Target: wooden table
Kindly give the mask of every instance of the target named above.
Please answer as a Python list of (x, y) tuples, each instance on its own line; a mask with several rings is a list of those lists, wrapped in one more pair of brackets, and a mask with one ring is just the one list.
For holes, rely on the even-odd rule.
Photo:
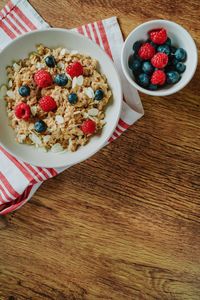
[[(141, 95), (146, 115), (133, 126), (118, 140), (106, 147), (93, 157), (85, 162), (71, 168), (55, 178), (44, 183), (34, 196), (31, 201), (18, 211), (0, 219), (0, 299), (19, 300), (29, 299), (34, 300), (94, 300), (98, 299), (131, 300), (155, 299), (200, 300), (200, 130), (199, 89), (200, 75), (199, 68), (191, 83), (179, 93), (165, 98)], [(199, 47), (200, 39), (199, 1), (138, 1), (102, 1), (54, 0), (42, 1), (32, 0), (31, 2), (41, 15), (53, 26), (68, 28), (103, 18), (117, 15), (125, 37), (137, 25), (147, 20), (159, 18), (170, 19), (179, 23), (189, 30)], [(2, 8), (6, 1), (1, 1)]]

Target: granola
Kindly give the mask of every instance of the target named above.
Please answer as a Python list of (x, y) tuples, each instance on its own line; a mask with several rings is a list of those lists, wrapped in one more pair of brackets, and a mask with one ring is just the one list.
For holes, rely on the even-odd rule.
[(36, 52), (32, 52), (29, 57), (14, 63), (13, 65), (7, 67), (8, 84), (6, 94), (4, 98), (7, 103), (7, 111), (11, 126), (16, 134), (16, 139), (18, 143), (30, 144), (39, 147), (45, 151), (50, 150), (53, 152), (57, 152), (65, 150), (74, 151), (88, 142), (91, 136), (101, 131), (105, 123), (105, 109), (111, 97), (112, 93), (108, 85), (106, 77), (98, 71), (98, 61), (89, 56), (81, 54), (74, 50), (70, 51), (64, 48), (51, 49), (42, 45), (39, 45)]

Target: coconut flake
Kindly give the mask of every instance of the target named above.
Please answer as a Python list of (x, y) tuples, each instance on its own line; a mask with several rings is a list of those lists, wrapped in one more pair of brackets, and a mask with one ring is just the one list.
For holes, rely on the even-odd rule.
[(83, 116), (85, 119), (88, 118), (89, 114), (88, 116), (88, 113), (85, 112), (84, 111)]
[(20, 69), (21, 68), (20, 65), (19, 65), (16, 63), (14, 63), (13, 66), (15, 72), (18, 72)]
[(78, 54), (78, 51), (77, 50), (73, 50), (69, 53), (72, 55), (74, 55)]
[(24, 134), (20, 134), (18, 135), (17, 136), (17, 141), (20, 143), (24, 143), (22, 142), (26, 139), (26, 135)]
[(78, 86), (82, 86), (83, 82), (83, 80), (84, 80), (82, 75), (81, 75), (77, 77), (75, 77), (73, 78), (72, 83), (72, 88), (75, 88), (78, 84)]
[(72, 88), (74, 89), (76, 87), (77, 83), (77, 77), (74, 77), (72, 81)]
[(60, 55), (63, 56), (66, 54), (66, 49), (64, 48), (60, 51)]
[(84, 92), (89, 98), (94, 99), (95, 96), (94, 91), (91, 87), (87, 87), (89, 88), (85, 88), (84, 91)]
[(67, 78), (72, 81), (72, 80), (71, 76), (67, 73), (66, 74)]
[(60, 115), (56, 115), (55, 120), (57, 124), (63, 124), (64, 122), (64, 118)]
[(71, 52), (70, 51), (68, 49), (64, 48), (60, 51), (60, 55), (63, 56), (67, 53)]
[(41, 140), (35, 133), (31, 133), (30, 135), (29, 133), (29, 139), (30, 137), (31, 141), (37, 145), (41, 145), (42, 144)]
[(77, 77), (77, 81), (76, 81), (78, 86), (82, 86), (83, 85), (83, 81), (84, 79), (82, 75), (81, 75)]
[(41, 69), (45, 67), (45, 64), (44, 64), (37, 62), (36, 64), (36, 68), (39, 69)]
[(12, 80), (9, 80), (8, 85), (8, 87), (12, 88), (13, 82), (12, 84)]
[(91, 116), (95, 116), (94, 117), (98, 115), (99, 111), (97, 108), (93, 108), (88, 110), (88, 114)]
[(62, 152), (64, 150), (60, 143), (58, 143), (54, 144), (51, 148), (51, 150), (53, 153)]
[(33, 106), (29, 109), (31, 109), (31, 112), (34, 117), (37, 113), (37, 106)]
[(63, 62), (59, 62), (57, 65), (57, 67), (63, 70), (65, 69), (65, 64)]
[(47, 141), (48, 143), (50, 139), (50, 135), (47, 135), (43, 137), (43, 142), (47, 143)]
[(13, 91), (9, 90), (7, 92), (7, 96), (12, 99), (15, 100), (15, 93)]

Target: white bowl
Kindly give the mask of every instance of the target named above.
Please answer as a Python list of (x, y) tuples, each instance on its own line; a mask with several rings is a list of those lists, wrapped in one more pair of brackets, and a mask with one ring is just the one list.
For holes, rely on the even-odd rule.
[(79, 148), (76, 152), (51, 153), (50, 151), (46, 153), (39, 150), (33, 146), (18, 144), (15, 140), (15, 135), (12, 129), (8, 125), (8, 119), (4, 100), (0, 99), (0, 144), (9, 152), (19, 159), (36, 166), (47, 167), (62, 167), (78, 163), (88, 158), (94, 154), (104, 146), (112, 134), (116, 127), (120, 116), (122, 101), (122, 90), (119, 76), (112, 61), (102, 49), (90, 40), (83, 36), (64, 29), (55, 29), (54, 28), (30, 32), (18, 38), (8, 45), (4, 50), (0, 52), (0, 86), (8, 81), (5, 70), (6, 66), (11, 65), (13, 60), (17, 61), (18, 60), (27, 57), (29, 53), (35, 50), (38, 43), (53, 48), (61, 46), (72, 50), (76, 50), (80, 53), (87, 54), (98, 60), (101, 72), (106, 75), (108, 82), (113, 94), (113, 100), (111, 104), (107, 106), (105, 119), (106, 123), (100, 136), (98, 135), (92, 137), (88, 144)]
[[(185, 87), (192, 78), (195, 72), (197, 65), (198, 58), (197, 49), (194, 41), (190, 34), (181, 26), (176, 23), (170, 21), (162, 20), (154, 20), (142, 24), (137, 27), (130, 33), (125, 42), (122, 50), (121, 59), (122, 68), (125, 75), (130, 84), (140, 91), (144, 93), (149, 95), (160, 96), (165, 96), (173, 94)], [(134, 81), (132, 72), (128, 66), (128, 60), (129, 56), (133, 53), (132, 47), (134, 43), (138, 40), (146, 40), (148, 37), (148, 31), (156, 28), (165, 28), (169, 37), (172, 41), (172, 44), (176, 47), (180, 47), (186, 50), (187, 54), (187, 59), (185, 63), (186, 65), (186, 69), (182, 76), (181, 80), (177, 83), (173, 85), (164, 87), (159, 89), (155, 91), (151, 91), (141, 87)]]

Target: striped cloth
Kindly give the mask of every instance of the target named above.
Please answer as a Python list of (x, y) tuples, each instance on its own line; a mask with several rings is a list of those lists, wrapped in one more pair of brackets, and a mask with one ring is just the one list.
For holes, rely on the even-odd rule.
[[(17, 209), (27, 202), (38, 188), (42, 182), (58, 174), (68, 167), (57, 169), (51, 169), (36, 167), (18, 160), (11, 155), (0, 146), (0, 215), (6, 214)], [(127, 128), (138, 120), (143, 114), (143, 109), (140, 99), (136, 90), (129, 85), (124, 76), (121, 68), (120, 59), (120, 54), (123, 43), (123, 38), (116, 17), (113, 17), (108, 19), (81, 26), (73, 30), (88, 37), (102, 47), (113, 60), (121, 77), (124, 95), (123, 107), (121, 117), (118, 125), (109, 142), (111, 142), (120, 136)], [(49, 26), (38, 14), (26, 0), (11, 0), (0, 12), (0, 48), (5, 47), (11, 40), (24, 33), (37, 29), (48, 28)]]

